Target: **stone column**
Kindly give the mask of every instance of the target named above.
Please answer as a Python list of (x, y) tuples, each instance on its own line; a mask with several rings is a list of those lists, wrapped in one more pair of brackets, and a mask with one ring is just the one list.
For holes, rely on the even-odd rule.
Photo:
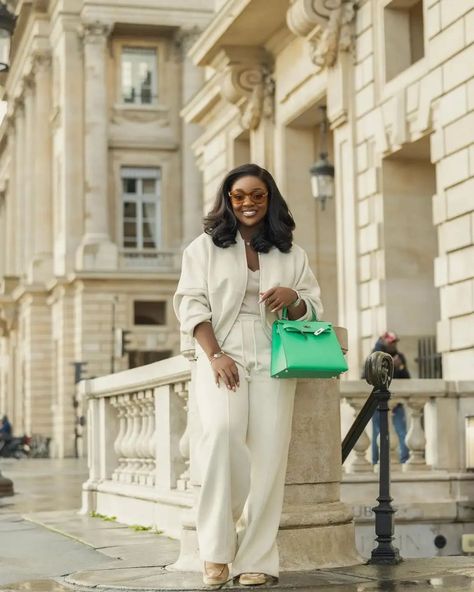
[(110, 214), (108, 204), (108, 123), (107, 94), (107, 60), (106, 47), (110, 26), (99, 22), (85, 24), (83, 28), (85, 101), (84, 106), (84, 163), (85, 167), (84, 198), (84, 234), (77, 253), (76, 266), (80, 269), (117, 269), (118, 251), (116, 244), (112, 243), (110, 236), (109, 220)]
[(24, 214), (25, 204), (24, 178), (25, 164), (25, 141), (24, 137), (25, 129), (25, 113), (24, 104), (22, 98), (18, 98), (16, 104), (16, 116), (15, 171), (15, 196), (16, 208), (15, 206), (14, 234), (15, 240), (11, 243), (11, 247), (14, 251), (13, 256), (16, 264), (14, 264), (16, 275), (21, 275), (23, 271), (24, 251), (24, 235), (25, 231), (24, 222), (25, 218)]
[(16, 272), (15, 247), (16, 235), (15, 227), (16, 211), (15, 199), (16, 191), (16, 129), (13, 116), (9, 116), (8, 121), (8, 152), (10, 156), (10, 178), (6, 195), (5, 212), (6, 225), (5, 228), (5, 275), (10, 276), (14, 276)]
[[(195, 124), (187, 123), (183, 121), (182, 126), (181, 144), (182, 148), (182, 193), (183, 223), (183, 235), (182, 240), (184, 247), (188, 244), (202, 232), (201, 216), (195, 214), (203, 212), (202, 190), (203, 182), (201, 173), (198, 168), (192, 146), (201, 133), (199, 126)], [(187, 53), (199, 35), (200, 32), (198, 28), (180, 32), (178, 38), (181, 48), (182, 72), (182, 105), (186, 104), (190, 99), (202, 86), (204, 79), (202, 69), (195, 67)]]
[(335, 379), (299, 380), (296, 392), (292, 434), (286, 479), (285, 498), (278, 539), (282, 570), (305, 570), (327, 567), (351, 565), (362, 562), (355, 548), (354, 524), (351, 509), (340, 501), (340, 486), (342, 471), (341, 458), (340, 411), (339, 381)]
[(34, 77), (36, 89), (35, 98), (35, 144), (37, 148), (34, 152), (34, 202), (31, 207), (34, 214), (33, 237), (33, 256), (29, 271), (29, 278), (30, 282), (39, 281), (45, 281), (52, 275), (53, 225), (51, 168), (52, 162), (50, 113), (51, 107), (51, 56), (47, 53), (39, 53), (35, 55), (34, 68)]
[(30, 266), (33, 253), (34, 226), (36, 222), (34, 215), (34, 210), (36, 198), (36, 191), (37, 187), (34, 181), (34, 165), (35, 153), (42, 151), (36, 149), (36, 136), (35, 129), (37, 121), (35, 114), (35, 91), (34, 80), (32, 76), (28, 76), (25, 80), (24, 105), (25, 114), (24, 145), (23, 161), (22, 163), (24, 179), (23, 183), (24, 191), (23, 201), (24, 205), (24, 212), (20, 227), (23, 231), (24, 243), (24, 250), (22, 271), (25, 275)]

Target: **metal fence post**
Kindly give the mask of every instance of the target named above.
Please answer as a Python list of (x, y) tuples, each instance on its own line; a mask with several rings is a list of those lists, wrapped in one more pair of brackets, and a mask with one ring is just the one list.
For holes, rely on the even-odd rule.
[(372, 552), (369, 564), (398, 564), (402, 559), (397, 548), (392, 543), (394, 536), (394, 510), (391, 503), (393, 499), (390, 495), (390, 453), (389, 416), (390, 412), (388, 403), (391, 395), (389, 388), (393, 375), (393, 361), (391, 355), (381, 352), (373, 352), (366, 361), (365, 374), (368, 383), (374, 386), (374, 394), (378, 401), (378, 409), (380, 416), (380, 440), (379, 463), (379, 488), (378, 505), (373, 508), (375, 515), (375, 527), (377, 546)]

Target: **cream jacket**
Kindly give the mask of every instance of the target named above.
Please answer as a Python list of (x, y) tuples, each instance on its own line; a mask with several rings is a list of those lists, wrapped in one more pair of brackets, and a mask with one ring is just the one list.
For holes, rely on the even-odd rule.
[[(244, 241), (238, 231), (235, 244), (227, 248), (222, 248), (215, 246), (210, 236), (204, 233), (191, 242), (183, 253), (181, 276), (174, 297), (174, 309), (181, 325), (181, 351), (194, 350), (193, 330), (200, 322), (211, 321), (217, 341), (222, 344), (236, 320), (246, 291), (248, 269)], [(323, 311), (318, 283), (309, 266), (307, 255), (301, 247), (293, 244), (290, 253), (283, 253), (273, 246), (268, 253), (259, 253), (260, 275), (260, 293), (279, 285), (297, 290), (306, 304), (307, 311), (301, 320), (311, 319), (313, 307), (319, 320)], [(278, 317), (261, 302), (260, 307), (261, 322), (267, 335), (271, 337), (272, 322)]]

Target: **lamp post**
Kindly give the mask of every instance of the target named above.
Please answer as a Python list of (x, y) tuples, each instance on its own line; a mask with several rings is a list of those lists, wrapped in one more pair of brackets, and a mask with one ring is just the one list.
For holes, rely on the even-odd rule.
[(320, 127), (320, 152), (319, 159), (310, 169), (312, 194), (315, 200), (319, 201), (322, 210), (325, 210), (326, 200), (334, 198), (334, 167), (328, 159), (327, 142), (327, 137), (328, 123), (326, 113), (326, 107), (322, 106), (320, 109), (322, 117)]
[(10, 64), (10, 56), (11, 40), (15, 26), (16, 20), (15, 15), (10, 12), (4, 2), (0, 2), (0, 72), (8, 72)]

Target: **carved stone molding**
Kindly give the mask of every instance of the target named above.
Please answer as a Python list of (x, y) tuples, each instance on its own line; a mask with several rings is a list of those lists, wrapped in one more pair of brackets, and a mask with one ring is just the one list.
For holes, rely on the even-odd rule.
[(339, 52), (352, 50), (353, 44), (352, 23), (355, 16), (356, 0), (293, 0), (287, 14), (287, 24), (291, 31), (299, 36), (307, 38), (310, 46), (310, 53), (313, 63), (320, 68), (331, 67), (335, 65)]
[(110, 33), (112, 29), (112, 25), (101, 21), (92, 21), (90, 22), (83, 22), (80, 27), (79, 33), (85, 43), (89, 43), (93, 44), (102, 43), (106, 40)]
[(257, 128), (263, 118), (273, 119), (275, 84), (269, 63), (254, 61), (228, 63), (223, 70), (221, 82), (221, 94), (224, 99), (238, 107), (241, 114), (241, 122), (244, 129), (253, 130)]
[(183, 59), (191, 48), (195, 43), (202, 33), (202, 28), (195, 26), (188, 29), (179, 29), (175, 35), (174, 39), (177, 56), (179, 59)]
[(50, 70), (52, 62), (52, 57), (50, 51), (37, 51), (32, 54), (32, 70), (34, 74), (46, 72)]

